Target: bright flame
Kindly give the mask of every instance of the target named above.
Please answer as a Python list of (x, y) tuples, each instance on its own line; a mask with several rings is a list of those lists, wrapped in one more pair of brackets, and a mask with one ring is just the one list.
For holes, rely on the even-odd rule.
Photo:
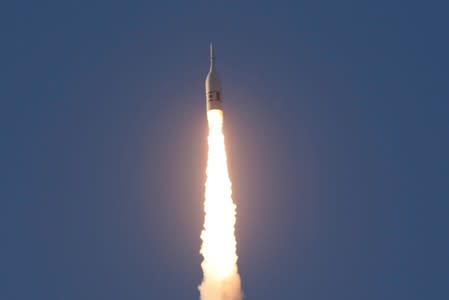
[(204, 228), (201, 234), (202, 244), (200, 253), (203, 255), (203, 261), (201, 265), (203, 270), (203, 281), (199, 288), (202, 300), (242, 300), (240, 279), (237, 267), (236, 240), (234, 235), (236, 218), (236, 205), (233, 203), (231, 182), (228, 174), (227, 161), (223, 131), (223, 112), (220, 110), (210, 110), (207, 115), (209, 126), (208, 146), (209, 146), (207, 167), (206, 172), (207, 178), (205, 186), (205, 204), (204, 202), (205, 215)]

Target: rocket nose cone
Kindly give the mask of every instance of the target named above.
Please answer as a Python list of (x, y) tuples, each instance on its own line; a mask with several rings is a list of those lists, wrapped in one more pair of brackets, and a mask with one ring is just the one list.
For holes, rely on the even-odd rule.
[(211, 41), (210, 46), (210, 70), (212, 71), (215, 67), (215, 49), (213, 44)]
[(211, 41), (210, 46), (210, 68), (208, 73), (206, 77), (205, 84), (206, 96), (207, 110), (222, 110), (221, 91), (221, 86), (219, 77), (215, 65), (215, 51), (213, 43)]
[(220, 90), (221, 86), (220, 84), (220, 80), (215, 64), (215, 51), (213, 43), (211, 41), (210, 46), (210, 68), (205, 81), (206, 89), (207, 90)]
[(214, 59), (215, 57), (215, 53), (214, 46), (212, 42), (210, 42), (210, 59)]

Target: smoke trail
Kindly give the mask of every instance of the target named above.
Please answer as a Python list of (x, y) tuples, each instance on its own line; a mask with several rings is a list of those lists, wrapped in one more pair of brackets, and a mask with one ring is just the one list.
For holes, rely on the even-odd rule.
[(206, 172), (207, 178), (205, 186), (205, 201), (204, 205), (205, 215), (204, 228), (201, 234), (202, 244), (200, 253), (203, 255), (203, 261), (201, 265), (203, 272), (203, 281), (199, 287), (201, 300), (242, 300), (241, 284), (237, 266), (236, 241), (235, 237), (236, 207), (232, 199), (232, 187), (228, 172), (223, 130), (223, 112), (220, 110), (210, 110), (207, 115), (209, 125), (208, 148), (208, 160)]

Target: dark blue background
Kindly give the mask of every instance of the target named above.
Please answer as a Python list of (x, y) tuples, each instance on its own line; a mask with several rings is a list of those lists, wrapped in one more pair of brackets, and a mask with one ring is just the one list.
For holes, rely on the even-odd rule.
[(449, 299), (449, 208), (449, 143), (448, 6), (434, 1), (290, 1), (193, 2), (115, 1), (11, 1), (0, 5), (0, 85), (2, 142), (1, 147), (0, 300), (25, 299), (197, 299), (201, 273), (199, 256), (207, 130), (205, 115), (204, 81), (208, 68), (208, 41), (216, 42), (219, 70), (222, 80), (226, 112), (226, 134), (230, 168), (238, 210), (237, 236), (240, 268), (246, 299)]

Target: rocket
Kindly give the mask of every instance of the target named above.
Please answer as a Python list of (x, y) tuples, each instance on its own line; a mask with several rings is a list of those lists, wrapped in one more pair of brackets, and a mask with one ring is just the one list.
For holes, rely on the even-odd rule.
[(205, 87), (206, 101), (207, 111), (214, 110), (219, 110), (223, 111), (220, 79), (217, 72), (215, 64), (215, 52), (214, 47), (212, 43), (210, 43), (210, 69), (205, 81)]

